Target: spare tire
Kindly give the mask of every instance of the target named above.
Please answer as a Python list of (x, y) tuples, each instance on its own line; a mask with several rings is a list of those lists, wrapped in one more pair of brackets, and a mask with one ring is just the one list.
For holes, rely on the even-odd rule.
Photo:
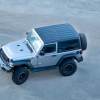
[(82, 50), (86, 50), (87, 48), (87, 39), (84, 33), (79, 33), (81, 42), (81, 46)]

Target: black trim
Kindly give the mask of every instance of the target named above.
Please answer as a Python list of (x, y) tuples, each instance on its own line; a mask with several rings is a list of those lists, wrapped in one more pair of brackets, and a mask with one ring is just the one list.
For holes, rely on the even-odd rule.
[(71, 59), (75, 57), (73, 56), (66, 56), (66, 55), (62, 57), (61, 58), (58, 62), (57, 65), (58, 66), (66, 59), (70, 59), (71, 57)]
[(58, 67), (56, 66), (46, 66), (44, 67), (40, 67), (34, 68), (34, 67), (30, 69), (34, 72), (44, 71), (47, 70), (56, 69)]
[(18, 61), (12, 61), (12, 62), (15, 66), (18, 65), (26, 65), (31, 61), (29, 60), (22, 60)]

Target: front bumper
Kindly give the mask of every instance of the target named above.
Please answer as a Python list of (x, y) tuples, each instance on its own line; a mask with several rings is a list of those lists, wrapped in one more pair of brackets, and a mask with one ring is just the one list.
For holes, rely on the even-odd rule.
[(0, 57), (0, 68), (5, 70), (6, 71), (10, 71), (11, 69), (11, 67), (3, 62), (3, 61)]

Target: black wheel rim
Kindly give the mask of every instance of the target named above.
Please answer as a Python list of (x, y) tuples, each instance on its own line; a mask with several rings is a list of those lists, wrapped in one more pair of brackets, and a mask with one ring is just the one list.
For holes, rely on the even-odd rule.
[(69, 65), (65, 65), (63, 71), (65, 74), (69, 74), (73, 73), (74, 69), (73, 71), (73, 65), (71, 64), (67, 64)]
[(20, 74), (18, 79), (19, 81), (23, 81), (25, 79), (26, 75), (24, 72)]

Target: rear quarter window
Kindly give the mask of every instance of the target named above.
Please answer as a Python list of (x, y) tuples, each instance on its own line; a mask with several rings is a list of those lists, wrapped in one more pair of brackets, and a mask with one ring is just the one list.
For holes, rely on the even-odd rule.
[(72, 40), (66, 41), (58, 42), (58, 52), (61, 53), (59, 52), (64, 52), (74, 50), (80, 49), (80, 43), (78, 39), (74, 39), (76, 40)]

